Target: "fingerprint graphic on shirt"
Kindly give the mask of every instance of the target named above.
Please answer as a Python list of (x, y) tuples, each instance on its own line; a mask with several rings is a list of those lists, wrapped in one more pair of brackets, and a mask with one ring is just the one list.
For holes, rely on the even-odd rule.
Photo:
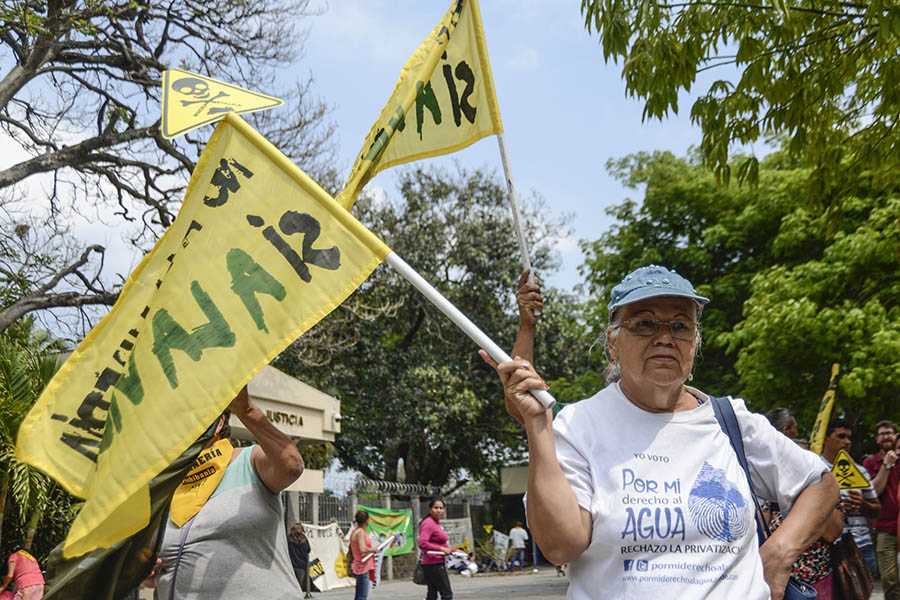
[(712, 539), (722, 542), (733, 542), (741, 538), (748, 532), (752, 519), (752, 513), (747, 502), (734, 483), (725, 478), (724, 470), (715, 468), (705, 461), (694, 482), (688, 498), (689, 513), (694, 524), (701, 533)]

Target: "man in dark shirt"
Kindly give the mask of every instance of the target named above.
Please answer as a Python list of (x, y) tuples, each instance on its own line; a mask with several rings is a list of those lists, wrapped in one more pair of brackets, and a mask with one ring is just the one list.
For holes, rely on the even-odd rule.
[(881, 421), (876, 426), (876, 442), (880, 449), (878, 453), (865, 459), (864, 465), (872, 477), (873, 486), (878, 494), (882, 508), (879, 517), (874, 521), (876, 554), (886, 600), (900, 600), (900, 584), (897, 561), (898, 549), (897, 525), (898, 515), (898, 488), (900, 488), (900, 467), (895, 468), (898, 457), (898, 429), (896, 423), (889, 421)]
[(308, 565), (308, 559), (310, 551), (310, 544), (304, 532), (302, 523), (297, 523), (291, 527), (288, 539), (288, 548), (291, 561), (295, 574), (300, 585), (304, 591), (308, 591), (306, 578)]

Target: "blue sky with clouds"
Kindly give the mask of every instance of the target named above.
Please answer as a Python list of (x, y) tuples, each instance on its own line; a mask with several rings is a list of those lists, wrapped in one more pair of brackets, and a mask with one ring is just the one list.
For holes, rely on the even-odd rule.
[[(573, 214), (574, 236), (561, 245), (563, 268), (550, 282), (568, 289), (580, 281), (576, 268), (583, 262), (576, 240), (596, 238), (612, 224), (604, 209), (629, 197), (638, 201), (641, 193), (625, 189), (605, 171), (606, 160), (642, 150), (669, 150), (680, 156), (700, 141), (700, 130), (689, 122), (691, 97), (682, 94), (679, 114), (662, 121), (641, 122), (642, 104), (627, 97), (618, 65), (605, 63), (597, 36), (586, 32), (577, 2), (561, 3), (544, 0), (481, 0), (482, 18), (514, 176), (521, 197), (533, 190), (545, 198), (554, 212)], [(402, 66), (450, 6), (448, 0), (337, 0), (327, 3), (314, 0), (311, 7), (325, 12), (306, 21), (308, 35), (298, 75), (313, 74), (315, 92), (335, 107), (332, 116), (338, 125), (340, 168), (346, 173), (393, 89)], [(455, 159), (469, 169), (486, 166), (502, 173), (496, 138), (491, 135), (465, 150), (429, 161), (451, 167)], [(397, 168), (380, 173), (371, 183), (394, 195)]]

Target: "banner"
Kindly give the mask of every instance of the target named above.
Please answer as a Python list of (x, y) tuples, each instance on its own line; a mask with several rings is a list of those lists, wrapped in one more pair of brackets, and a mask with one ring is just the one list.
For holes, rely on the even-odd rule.
[(442, 519), (440, 525), (448, 535), (448, 542), (451, 548), (463, 548), (467, 553), (473, 551), (474, 546), (474, 542), (471, 522), (471, 518), (460, 518), (458, 519)]
[(310, 544), (309, 567), (309, 575), (312, 582), (321, 592), (337, 588), (354, 586), (355, 582), (351, 574), (346, 573), (346, 553), (350, 550), (344, 535), (337, 523), (332, 523), (326, 526), (317, 526), (304, 523), (303, 527)]
[(509, 536), (495, 529), (494, 529), (492, 534), (494, 549), (494, 560), (498, 563), (498, 567), (502, 570), (506, 568), (506, 558), (510, 543), (510, 539)]
[(831, 375), (827, 390), (820, 404), (819, 410), (810, 436), (810, 450), (816, 454), (822, 454), (827, 426), (830, 420), (835, 398), (837, 381), (839, 370), (839, 364), (835, 362), (832, 366)]
[(362, 187), (379, 172), (395, 165), (458, 151), (486, 136), (502, 132), (503, 128), (493, 83), (479, 7), (477, 0), (454, 0), (451, 7), (427, 38), (406, 62), (390, 99), (367, 136), (342, 192), (337, 197), (338, 202), (349, 211)]
[(296, 338), (335, 308), (366, 279), (390, 250), (266, 140), (236, 115), (228, 113), (214, 132), (194, 169), (179, 216), (131, 275), (114, 307), (89, 333), (47, 387), (21, 426), (15, 457), (49, 474), (73, 495), (87, 499), (66, 540), (63, 555), (70, 558), (114, 543), (146, 527), (151, 510), (147, 483), (192, 444), (254, 374)]
[(373, 542), (379, 545), (392, 535), (396, 536), (392, 544), (385, 551), (385, 556), (391, 556), (409, 553), (414, 551), (415, 543), (413, 532), (412, 513), (411, 509), (394, 510), (368, 507), (359, 504), (358, 508), (369, 514), (369, 524), (366, 531), (374, 535)]

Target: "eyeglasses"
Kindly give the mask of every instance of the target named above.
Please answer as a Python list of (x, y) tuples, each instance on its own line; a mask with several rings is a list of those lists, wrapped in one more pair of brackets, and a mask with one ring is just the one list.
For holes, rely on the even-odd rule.
[(891, 432), (879, 432), (875, 434), (876, 439), (877, 438), (882, 437), (890, 437), (895, 435), (895, 433)]
[(663, 325), (667, 325), (673, 338), (683, 340), (695, 340), (697, 333), (697, 324), (688, 320), (661, 321), (647, 317), (628, 319), (623, 320), (621, 324), (631, 333), (637, 336), (646, 337), (655, 336)]

